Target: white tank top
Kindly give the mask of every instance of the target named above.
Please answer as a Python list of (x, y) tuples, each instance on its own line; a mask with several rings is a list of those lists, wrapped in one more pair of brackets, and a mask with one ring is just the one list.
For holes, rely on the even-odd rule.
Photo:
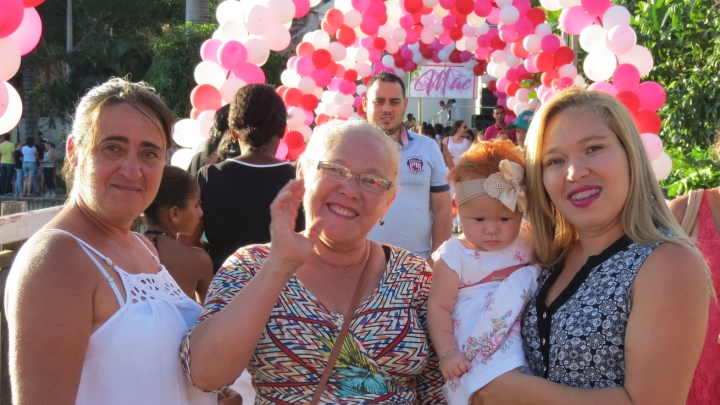
[[(85, 358), (75, 405), (204, 405), (217, 404), (216, 394), (202, 392), (193, 386), (183, 372), (179, 355), (181, 342), (186, 333), (196, 322), (201, 310), (201, 306), (186, 296), (155, 255), (142, 243), (160, 267), (160, 271), (155, 274), (144, 273), (130, 274), (120, 268), (109, 259), (84, 241), (65, 231), (58, 229), (46, 229), (67, 234), (75, 239), (108, 281), (120, 305), (120, 309), (91, 335)], [(97, 259), (102, 259), (119, 274), (126, 293), (127, 303), (122, 297), (114, 280)]]
[(452, 157), (453, 163), (457, 164), (462, 154), (470, 148), (470, 142), (467, 138), (463, 138), (463, 141), (459, 143), (454, 143), (451, 136), (450, 138), (449, 136), (447, 144), (448, 150)]

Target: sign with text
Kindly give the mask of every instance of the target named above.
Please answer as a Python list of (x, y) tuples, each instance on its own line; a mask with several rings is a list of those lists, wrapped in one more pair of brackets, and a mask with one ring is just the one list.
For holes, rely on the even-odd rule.
[(476, 77), (471, 69), (468, 69), (461, 65), (427, 65), (418, 68), (418, 73), (413, 75), (409, 88), (410, 88), (409, 97), (422, 98), (440, 98), (471, 99), (476, 98)]

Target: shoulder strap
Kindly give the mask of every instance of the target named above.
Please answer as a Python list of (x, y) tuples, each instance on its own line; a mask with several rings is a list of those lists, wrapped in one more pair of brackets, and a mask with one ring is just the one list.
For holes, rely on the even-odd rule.
[[(104, 260), (108, 265), (113, 266), (112, 261), (83, 240), (69, 232), (61, 229), (53, 228), (40, 230), (39, 232), (51, 232), (53, 231), (62, 233), (74, 238), (100, 271), (108, 282), (116, 297), (120, 305), (123, 306), (125, 302), (119, 290), (115, 281), (100, 263), (95, 256), (96, 255)], [(91, 254), (95, 252), (95, 255)]]
[(685, 233), (693, 239), (697, 237), (698, 231), (698, 215), (704, 192), (704, 190), (691, 190), (688, 194), (688, 201), (684, 216), (681, 222), (681, 226)]
[(332, 350), (326, 366), (317, 388), (309, 405), (317, 405), (326, 386), (335, 363), (343, 345), (343, 343), (349, 331), (349, 327), (354, 315), (356, 309), (359, 303), (370, 273), (370, 270), (375, 260), (376, 252), (379, 245), (374, 242), (370, 242), (370, 251), (368, 259), (363, 270), (350, 306), (348, 313), (344, 316), (344, 321)]

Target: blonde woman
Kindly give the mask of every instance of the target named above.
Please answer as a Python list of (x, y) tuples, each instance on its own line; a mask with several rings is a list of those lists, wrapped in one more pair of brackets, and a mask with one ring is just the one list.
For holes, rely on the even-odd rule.
[(538, 291), (523, 313), (522, 332), (525, 352), (534, 377), (516, 372), (505, 373), (475, 394), (473, 404), (482, 404), (684, 404), (703, 344), (708, 314), (709, 288), (706, 264), (676, 222), (665, 203), (632, 118), (620, 102), (602, 93), (573, 88), (556, 96), (539, 110), (530, 127), (526, 144), (529, 217), (533, 227), (536, 258), (543, 267)]

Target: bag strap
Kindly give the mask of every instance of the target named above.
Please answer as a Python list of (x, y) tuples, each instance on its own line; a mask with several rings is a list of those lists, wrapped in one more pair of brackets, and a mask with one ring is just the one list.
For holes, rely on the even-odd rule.
[(309, 405), (317, 405), (327, 384), (335, 363), (343, 345), (343, 343), (349, 331), (350, 324), (353, 318), (356, 309), (359, 303), (369, 276), (371, 272), (371, 268), (375, 260), (376, 252), (379, 245), (371, 240), (369, 250), (370, 250), (368, 259), (363, 270), (348, 311), (344, 318), (344, 321), (330, 355), (326, 366), (317, 388)]
[(691, 190), (688, 194), (688, 200), (686, 210), (681, 222), (681, 227), (690, 238), (696, 239), (698, 232), (698, 215), (704, 192), (704, 190)]

